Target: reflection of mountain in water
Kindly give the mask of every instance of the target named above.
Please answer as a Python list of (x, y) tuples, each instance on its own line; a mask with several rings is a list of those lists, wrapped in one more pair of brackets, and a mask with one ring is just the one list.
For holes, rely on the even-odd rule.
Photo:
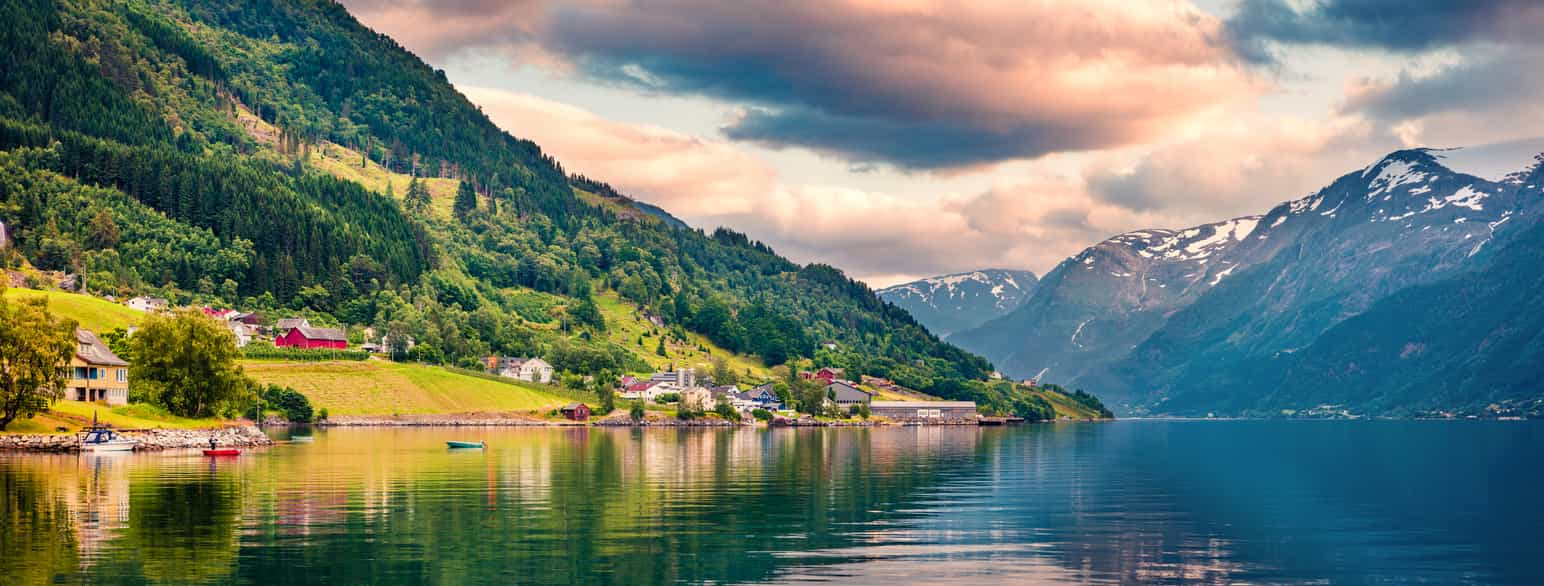
[(747, 430), (462, 429), (453, 434), (489, 442), (486, 451), (446, 452), (444, 429), (330, 430), (308, 445), (282, 446), (233, 461), (212, 462), (191, 454), (134, 455), (100, 463), (74, 456), (0, 455), (0, 576), (19, 576), (23, 583), (144, 581), (442, 583), (570, 582), (635, 583), (837, 580), (846, 583), (976, 582), (1341, 582), (1392, 581), (1544, 583), (1544, 571), (1529, 562), (1544, 552), (1536, 537), (1544, 520), (1531, 492), (1544, 477), (1531, 463), (1544, 458), (1537, 428), (1522, 425), (1409, 422), (1132, 422), (1102, 425), (1036, 425), (1017, 428), (940, 428)]

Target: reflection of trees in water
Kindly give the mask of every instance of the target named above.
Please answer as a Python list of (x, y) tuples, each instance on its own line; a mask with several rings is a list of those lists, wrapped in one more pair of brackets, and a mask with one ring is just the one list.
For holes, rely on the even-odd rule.
[(166, 462), (147, 462), (131, 471), (127, 485), (129, 518), (127, 526), (111, 543), (92, 573), (104, 576), (137, 576), (154, 583), (205, 583), (227, 581), (235, 566), (238, 548), (238, 531), (242, 497), (240, 481), (232, 470), (214, 468), (215, 464), (187, 466)]
[[(524, 581), (637, 583), (764, 580), (788, 563), (778, 552), (854, 546), (863, 542), (874, 521), (903, 522), (922, 513), (893, 513), (899, 509), (916, 509), (931, 487), (951, 477), (969, 475), (985, 448), (978, 430), (925, 428), (897, 430), (583, 430), (527, 432), (492, 438), (485, 453), (447, 454), (442, 450), (394, 460), (393, 468), (370, 486), (388, 492), (368, 499), (389, 506), (363, 506), (365, 487), (356, 487), (355, 506), (329, 527), (314, 527), (302, 548), (279, 543), (252, 543), (243, 551), (239, 579), (257, 581), (309, 580), (462, 583)], [(534, 490), (530, 483), (539, 477), (545, 490)], [(262, 489), (295, 492), (281, 485)], [(298, 476), (294, 483), (318, 482)], [(266, 515), (261, 524), (280, 520)]]
[(63, 492), (52, 485), (48, 472), (23, 460), (0, 456), (0, 582), (19, 584), (37, 584), (78, 581), (79, 558), (77, 554), (77, 538), (71, 518), (69, 504)]

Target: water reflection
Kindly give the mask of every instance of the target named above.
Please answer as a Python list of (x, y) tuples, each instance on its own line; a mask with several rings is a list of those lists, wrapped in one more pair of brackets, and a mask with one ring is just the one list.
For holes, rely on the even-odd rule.
[[(848, 583), (1159, 582), (1207, 583), (1411, 580), (1539, 583), (1540, 571), (1521, 561), (1544, 552), (1537, 538), (1544, 523), (1530, 493), (1540, 472), (1513, 465), (1543, 456), (1538, 427), (1456, 429), (1344, 424), (1313, 426), (1130, 423), (989, 429), (943, 427), (863, 430), (399, 429), (316, 430), (313, 439), (216, 461), (188, 453), (63, 456), (0, 454), (0, 581), (204, 583), (485, 583), (844, 582)], [(445, 439), (485, 440), (486, 450), (446, 451)]]

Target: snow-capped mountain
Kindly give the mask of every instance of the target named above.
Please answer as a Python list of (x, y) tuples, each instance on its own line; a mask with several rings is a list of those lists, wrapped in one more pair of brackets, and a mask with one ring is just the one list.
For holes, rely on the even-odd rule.
[(976, 326), (1012, 311), (1034, 291), (1038, 280), (1034, 272), (998, 269), (985, 269), (970, 272), (931, 277), (882, 289), (877, 292), (880, 297), (908, 311), (921, 323), (936, 334), (943, 336)]
[(950, 341), (985, 355), (1008, 375), (1027, 376), (1049, 367), (1047, 380), (1097, 389), (1132, 413), (1186, 413), (1303, 407), (1278, 388), (1240, 388), (1240, 373), (1263, 371), (1263, 364), (1313, 344), (1328, 330), (1402, 289), (1437, 281), (1477, 266), (1512, 232), (1537, 222), (1540, 194), (1533, 167), (1492, 179), (1456, 171), (1443, 164), (1454, 152), (1420, 149), (1395, 152), (1304, 198), (1285, 202), (1265, 213), (1181, 230), (1141, 230), (1112, 237), (1062, 262), (1044, 277), (1034, 295), (1008, 315), (952, 336)]

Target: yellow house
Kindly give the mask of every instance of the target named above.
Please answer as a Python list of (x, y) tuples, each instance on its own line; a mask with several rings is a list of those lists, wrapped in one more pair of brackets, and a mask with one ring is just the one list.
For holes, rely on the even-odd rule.
[(66, 386), (65, 399), (79, 401), (103, 401), (111, 405), (128, 404), (128, 363), (117, 356), (94, 334), (88, 330), (76, 329), (77, 346), (76, 351), (70, 362)]

